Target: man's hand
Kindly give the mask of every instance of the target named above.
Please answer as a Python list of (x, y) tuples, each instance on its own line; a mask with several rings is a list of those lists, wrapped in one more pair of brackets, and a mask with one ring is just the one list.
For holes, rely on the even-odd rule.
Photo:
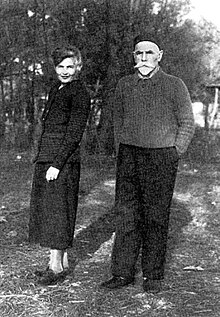
[(59, 173), (59, 169), (58, 169), (54, 167), (50, 166), (46, 173), (46, 179), (48, 182), (53, 180), (57, 179)]

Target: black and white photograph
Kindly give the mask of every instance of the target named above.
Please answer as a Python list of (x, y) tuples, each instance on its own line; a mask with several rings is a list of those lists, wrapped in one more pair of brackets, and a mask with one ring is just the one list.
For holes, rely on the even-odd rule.
[(0, 317), (220, 317), (220, 70), (220, 0), (0, 0)]

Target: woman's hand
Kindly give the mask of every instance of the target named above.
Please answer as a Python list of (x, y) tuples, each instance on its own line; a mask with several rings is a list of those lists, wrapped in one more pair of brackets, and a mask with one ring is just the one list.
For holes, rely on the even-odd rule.
[(46, 173), (46, 179), (48, 182), (53, 180), (57, 179), (59, 173), (59, 169), (58, 169), (54, 167), (50, 166)]

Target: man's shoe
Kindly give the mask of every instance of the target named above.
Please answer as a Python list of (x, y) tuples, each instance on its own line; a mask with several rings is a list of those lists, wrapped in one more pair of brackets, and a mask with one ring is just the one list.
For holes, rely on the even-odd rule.
[(59, 272), (61, 273), (56, 273), (51, 270), (52, 269), (47, 269), (49, 270), (43, 272), (45, 273), (41, 276), (39, 278), (37, 282), (38, 282), (38, 284), (45, 286), (51, 285), (55, 285), (64, 281), (67, 275), (65, 271)]
[(143, 287), (144, 291), (149, 293), (153, 293), (155, 294), (160, 292), (162, 288), (162, 284), (161, 280), (152, 280), (144, 279), (143, 282)]
[(134, 278), (132, 277), (126, 278), (118, 276), (113, 276), (110, 280), (103, 282), (100, 286), (105, 288), (112, 289), (116, 289), (121, 288), (130, 284), (133, 284), (134, 282)]

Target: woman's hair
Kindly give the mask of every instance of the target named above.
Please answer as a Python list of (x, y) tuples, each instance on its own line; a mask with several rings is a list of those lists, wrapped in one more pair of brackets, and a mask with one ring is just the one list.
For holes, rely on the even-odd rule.
[(78, 48), (74, 46), (68, 46), (64, 47), (59, 47), (54, 50), (51, 55), (53, 62), (53, 63), (55, 67), (59, 64), (66, 58), (73, 58), (75, 61), (77, 73), (78, 72), (81, 70), (82, 66), (82, 57), (80, 52)]

